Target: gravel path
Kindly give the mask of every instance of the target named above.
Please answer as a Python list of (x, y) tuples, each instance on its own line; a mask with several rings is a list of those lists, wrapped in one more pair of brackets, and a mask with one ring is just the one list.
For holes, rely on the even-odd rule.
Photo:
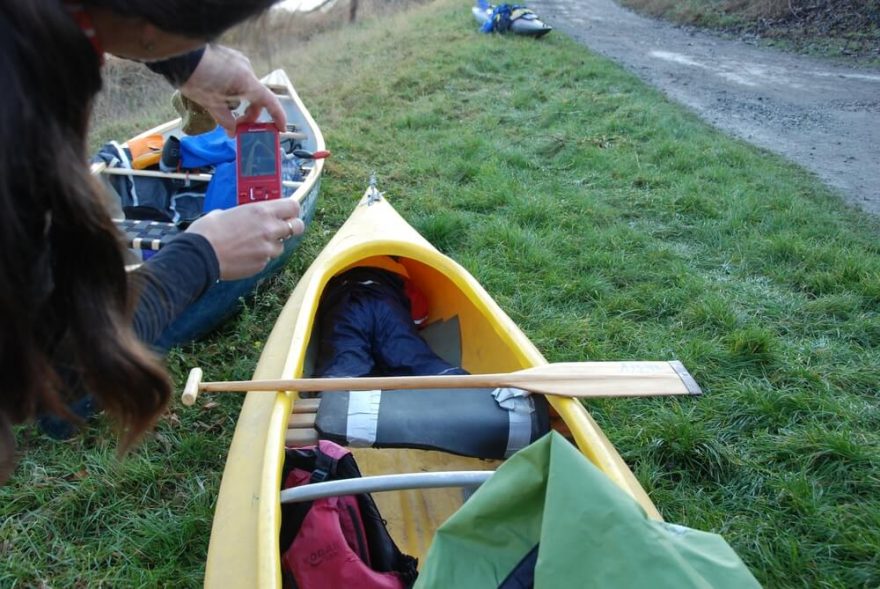
[(747, 44), (641, 17), (609, 0), (534, 0), (529, 6), (558, 32), (565, 33), (595, 52), (614, 60), (720, 129), (756, 145), (782, 155), (808, 169), (838, 191), (845, 201), (875, 215), (880, 215), (880, 70), (855, 69)]

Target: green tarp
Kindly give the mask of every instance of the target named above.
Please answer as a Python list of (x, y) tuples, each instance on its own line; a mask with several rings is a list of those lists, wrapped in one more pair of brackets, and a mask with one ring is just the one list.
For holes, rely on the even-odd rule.
[[(760, 586), (738, 556), (720, 536), (648, 519), (643, 509), (578, 452), (575, 447), (554, 431), (511, 457), (438, 530), (417, 581), (416, 588), (452, 588), (529, 587), (532, 579), (536, 588), (591, 587), (674, 589), (702, 588), (745, 589)], [(528, 565), (530, 552), (534, 566)]]

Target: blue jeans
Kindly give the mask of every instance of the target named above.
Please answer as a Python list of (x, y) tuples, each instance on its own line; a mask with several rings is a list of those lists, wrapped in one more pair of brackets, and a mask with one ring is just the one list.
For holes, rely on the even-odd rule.
[(466, 374), (461, 368), (450, 364), (435, 354), (420, 336), (411, 316), (409, 301), (404, 294), (402, 278), (393, 273), (375, 268), (358, 268), (332, 279), (325, 292), (319, 316), (319, 330), (320, 344), (315, 376), (320, 377), (410, 376), (445, 374)]

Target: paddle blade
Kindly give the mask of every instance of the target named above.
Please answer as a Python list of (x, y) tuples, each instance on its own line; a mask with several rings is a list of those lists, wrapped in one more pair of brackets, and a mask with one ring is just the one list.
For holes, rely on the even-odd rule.
[(698, 395), (702, 393), (698, 385), (681, 363), (677, 361), (625, 361), (621, 362), (589, 362), (548, 364), (518, 371), (509, 375), (510, 385), (534, 392), (572, 397), (650, 396), (675, 395)]

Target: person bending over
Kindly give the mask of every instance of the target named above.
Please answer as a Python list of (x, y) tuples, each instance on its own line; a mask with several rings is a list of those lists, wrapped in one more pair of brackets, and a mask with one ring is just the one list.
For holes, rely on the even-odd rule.
[[(3, 89), (0, 117), (0, 348), (4, 378), (0, 400), (0, 482), (7, 480), (15, 461), (12, 426), (47, 412), (69, 417), (64, 395), (65, 384), (78, 378), (119, 425), (121, 451), (131, 446), (158, 418), (171, 396), (171, 381), (156, 357), (143, 344), (217, 279), (238, 279), (254, 274), (284, 250), (282, 240), (303, 231), (298, 203), (285, 199), (217, 212), (200, 219), (135, 273), (126, 273), (123, 261), (124, 248), (86, 165), (86, 137), (91, 105), (100, 88), (103, 52), (148, 63), (178, 86), (183, 94), (202, 105), (231, 133), (236, 123), (226, 106), (230, 98), (243, 98), (251, 102), (243, 120), (254, 120), (264, 107), (282, 130), (286, 123), (280, 103), (256, 78), (246, 58), (238, 52), (208, 43), (229, 27), (268, 8), (273, 0), (84, 0), (74, 3), (57, 0), (4, 0), (0, 5), (0, 85)], [(182, 274), (188, 279), (172, 292), (163, 277)], [(141, 306), (135, 315), (140, 294), (161, 304)]]

